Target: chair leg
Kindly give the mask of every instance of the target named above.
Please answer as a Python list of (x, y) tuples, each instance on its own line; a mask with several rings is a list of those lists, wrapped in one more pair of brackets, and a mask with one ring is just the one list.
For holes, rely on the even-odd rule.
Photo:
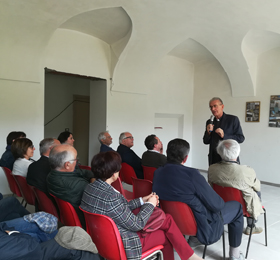
[(263, 208), (264, 212), (264, 221), (265, 235), (265, 246), (267, 246), (267, 225), (266, 216), (266, 212), (265, 208)]
[(24, 207), (26, 208), (27, 204), (27, 202), (26, 202)]
[(247, 259), (249, 248), (251, 240), (251, 239), (253, 228), (251, 228), (250, 231), (250, 233), (247, 246), (246, 252), (245, 259)]
[(223, 239), (223, 260), (225, 260), (225, 237), (224, 230), (222, 235)]
[(23, 205), (24, 200), (23, 198), (21, 204)]
[(206, 249), (207, 249), (207, 245), (205, 245), (203, 253), (203, 257), (201, 258), (205, 259)]

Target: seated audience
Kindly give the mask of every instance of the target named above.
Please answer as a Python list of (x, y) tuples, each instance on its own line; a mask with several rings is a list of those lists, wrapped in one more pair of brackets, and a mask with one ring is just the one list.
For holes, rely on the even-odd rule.
[(203, 244), (209, 245), (219, 240), (222, 235), (224, 228), (224, 224), (228, 224), (230, 251), (229, 249), (230, 260), (243, 260), (244, 257), (239, 248), (241, 243), (243, 228), (243, 213), (241, 204), (236, 201), (224, 202), (222, 198), (213, 190), (202, 175), (196, 169), (184, 166), (188, 156), (190, 147), (188, 142), (182, 139), (174, 139), (168, 143), (167, 152), (167, 164), (157, 169), (154, 174), (153, 185), (153, 190), (161, 199), (171, 201), (178, 201), (186, 203), (192, 210), (197, 224), (197, 239)]
[(151, 167), (158, 168), (166, 163), (166, 156), (162, 154), (163, 152), (163, 147), (162, 143), (158, 137), (156, 135), (152, 134), (152, 135), (147, 136), (144, 143), (148, 150), (143, 153), (142, 158), (142, 165), (145, 166)]
[(54, 219), (58, 220), (52, 215), (42, 212), (33, 214), (29, 215), (22, 218), (0, 223), (0, 251), (2, 259), (17, 260), (58, 260), (62, 259), (81, 260), (100, 260), (96, 247), (87, 233), (82, 229), (78, 227), (62, 227), (58, 231)]
[(11, 149), (13, 155), (15, 159), (12, 172), (15, 175), (20, 175), (26, 178), (29, 165), (34, 161), (30, 159), (33, 157), (33, 156), (35, 148), (31, 140), (27, 138), (20, 138), (15, 140), (12, 144)]
[(45, 138), (40, 142), (39, 147), (41, 156), (39, 160), (32, 163), (28, 168), (27, 176), (26, 179), (28, 184), (35, 187), (40, 190), (47, 194), (48, 194), (47, 182), (46, 180), (47, 176), (51, 170), (50, 164), (49, 161), (49, 154), (51, 150), (54, 146), (59, 145), (60, 143), (57, 139), (51, 138)]
[(11, 151), (11, 146), (14, 140), (18, 138), (21, 138), (26, 137), (25, 133), (23, 132), (18, 132), (14, 131), (9, 133), (6, 139), (7, 147), (6, 145), (6, 150), (2, 155), (0, 161), (0, 166), (5, 167), (6, 167), (12, 171), (15, 159)]
[(52, 169), (49, 174), (47, 178), (47, 184), (49, 193), (61, 199), (70, 203), (75, 209), (81, 221), (81, 223), (85, 228), (85, 221), (82, 213), (78, 208), (80, 204), (83, 192), (88, 183), (95, 180), (92, 172), (88, 170), (75, 169), (77, 158), (77, 152), (75, 148), (70, 145), (64, 144), (55, 146), (51, 151), (49, 155), (49, 161)]
[[(145, 197), (128, 201), (110, 185), (119, 177), (119, 171), (121, 168), (121, 159), (118, 153), (112, 151), (101, 153), (94, 156), (91, 163), (91, 168), (96, 178), (95, 182), (88, 185), (84, 192), (81, 204), (81, 208), (89, 212), (105, 215), (111, 218), (117, 226), (121, 236), (126, 253), (127, 259), (132, 260), (141, 259), (142, 251), (146, 251), (157, 245), (161, 244), (164, 246), (163, 250), (164, 259), (173, 260), (174, 256), (173, 247), (177, 252), (182, 260), (189, 259), (202, 259), (195, 254), (186, 241), (170, 215), (166, 214), (166, 219), (159, 229), (143, 236), (140, 231), (143, 229), (154, 209), (158, 204), (159, 200), (158, 196), (153, 193)], [(137, 216), (131, 211), (137, 208), (141, 208)]]
[(98, 139), (101, 144), (100, 151), (100, 152), (113, 151), (113, 150), (110, 146), (112, 143), (112, 138), (110, 134), (109, 134), (107, 130), (106, 132), (102, 132), (98, 135)]
[(57, 139), (58, 139), (61, 144), (68, 144), (72, 146), (73, 146), (75, 140), (74, 139), (72, 133), (68, 131), (63, 131), (65, 132), (60, 133)]
[(221, 156), (222, 160), (221, 162), (211, 165), (208, 170), (208, 181), (210, 185), (214, 183), (220, 185), (220, 186), (231, 187), (241, 190), (245, 201), (247, 206), (247, 210), (251, 216), (256, 220), (254, 222), (251, 218), (247, 218), (247, 227), (245, 230), (245, 234), (249, 235), (252, 227), (253, 227), (252, 234), (257, 234), (262, 232), (262, 228), (254, 226), (259, 215), (263, 213), (262, 205), (260, 198), (260, 181), (256, 178), (256, 174), (254, 170), (248, 166), (244, 165), (239, 165), (237, 159), (240, 153), (240, 146), (238, 142), (231, 139), (220, 141), (217, 147), (217, 153)]
[(136, 174), (137, 178), (142, 179), (144, 178), (141, 160), (138, 156), (131, 148), (134, 144), (134, 139), (130, 132), (125, 132), (120, 134), (119, 141), (119, 145), (117, 149), (117, 151), (120, 155), (122, 159), (122, 162), (125, 163), (129, 164), (134, 170)]
[(17, 218), (23, 217), (25, 215), (30, 214), (29, 211), (26, 210), (15, 197), (9, 197), (3, 198), (2, 194), (0, 193), (1, 198), (0, 203), (0, 222), (1, 222), (14, 219)]

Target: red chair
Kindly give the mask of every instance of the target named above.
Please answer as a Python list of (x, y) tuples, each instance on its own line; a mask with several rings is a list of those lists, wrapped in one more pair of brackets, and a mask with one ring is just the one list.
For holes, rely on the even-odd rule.
[(59, 209), (60, 213), (60, 219), (63, 224), (67, 226), (78, 226), (82, 228), (82, 226), (79, 218), (74, 208), (70, 203), (58, 198), (52, 194), (49, 194), (54, 197)]
[[(243, 211), (243, 216), (247, 217), (252, 218), (250, 214), (248, 213), (246, 204), (243, 197), (242, 191), (232, 187), (223, 187), (216, 184), (213, 184), (213, 188), (216, 192), (225, 202), (232, 201), (237, 201), (242, 205)], [(264, 207), (263, 206), (264, 214), (265, 234), (265, 246), (267, 246), (267, 228), (266, 215), (266, 211)], [(250, 244), (251, 240), (252, 232), (253, 229), (251, 229), (251, 230), (248, 241), (245, 258), (247, 258)]]
[(39, 209), (42, 211), (46, 212), (55, 216), (60, 220), (60, 218), (56, 208), (54, 204), (50, 198), (42, 191), (34, 187), (32, 187), (33, 190), (37, 199), (39, 205)]
[(17, 183), (19, 188), (22, 195), (22, 196), (26, 202), (25, 206), (25, 208), (27, 204), (35, 206), (36, 202), (36, 198), (34, 193), (31, 187), (31, 186), (28, 185), (25, 177), (18, 175), (13, 175), (14, 178)]
[[(6, 167), (2, 167), (3, 170), (6, 176), (11, 192), (19, 197), (22, 197), (22, 195), (18, 186), (17, 182), (15, 180), (14, 176), (13, 176), (11, 171), (10, 169)], [(23, 198), (22, 202), (22, 204), (24, 200)]]
[(133, 193), (129, 191), (124, 189), (121, 182), (120, 178), (119, 177), (116, 181), (111, 184), (112, 186), (113, 187), (123, 195), (127, 200), (131, 200), (134, 199)]
[[(197, 224), (194, 216), (192, 211), (189, 206), (185, 203), (176, 201), (172, 201), (160, 200), (160, 205), (164, 212), (170, 214), (173, 218), (178, 227), (182, 233), (183, 235), (196, 236), (197, 232)], [(223, 235), (223, 259), (225, 260), (225, 243), (224, 232)], [(207, 247), (207, 245), (205, 245), (203, 255), (203, 260), (205, 257)]]
[(144, 175), (144, 179), (149, 180), (152, 182), (153, 182), (154, 172), (157, 168), (153, 167), (144, 166), (142, 165)]
[(137, 178), (137, 177), (134, 170), (131, 166), (126, 163), (121, 163), (122, 167), (120, 171), (120, 177), (122, 181), (128, 184), (132, 185), (132, 181), (131, 177)]
[(133, 188), (133, 192), (134, 198), (144, 197), (150, 194), (151, 194), (152, 190), (153, 183), (151, 181), (147, 180), (140, 179), (134, 178), (132, 177)]
[[(104, 215), (96, 214), (85, 211), (80, 208), (84, 213), (86, 221), (88, 234), (90, 235), (97, 248), (100, 255), (106, 259), (113, 260), (125, 260), (127, 259), (122, 240), (118, 229), (116, 225), (112, 219)], [(161, 260), (163, 259), (163, 255), (161, 251), (163, 247), (162, 245), (159, 245), (145, 252), (142, 252), (142, 256), (141, 259), (147, 259), (154, 255), (158, 254)]]
[(90, 166), (80, 165), (79, 166), (80, 169), (90, 170), (91, 172), (91, 167)]

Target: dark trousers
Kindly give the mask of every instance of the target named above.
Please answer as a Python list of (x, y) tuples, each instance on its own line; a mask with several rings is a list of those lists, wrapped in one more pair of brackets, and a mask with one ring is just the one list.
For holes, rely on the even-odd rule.
[(239, 202), (235, 201), (228, 201), (230, 202), (226, 202), (224, 207), (221, 211), (222, 216), (224, 221), (224, 224), (228, 224), (228, 229), (229, 243), (231, 247), (239, 247), (241, 243), (243, 230), (244, 221), (243, 218), (243, 213), (242, 206)]

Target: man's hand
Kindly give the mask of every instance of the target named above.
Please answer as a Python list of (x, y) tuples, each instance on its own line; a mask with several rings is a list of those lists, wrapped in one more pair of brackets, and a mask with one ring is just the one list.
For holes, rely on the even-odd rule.
[(207, 127), (207, 131), (209, 135), (211, 135), (209, 134), (213, 131), (214, 125), (213, 124), (208, 124)]
[(222, 138), (224, 138), (224, 131), (220, 128), (219, 128), (214, 131)]

